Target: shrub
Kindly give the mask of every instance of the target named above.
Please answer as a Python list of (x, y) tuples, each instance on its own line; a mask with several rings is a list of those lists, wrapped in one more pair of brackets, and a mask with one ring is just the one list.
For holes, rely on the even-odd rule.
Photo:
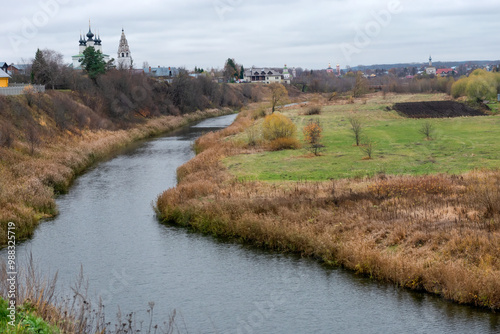
[(259, 135), (260, 135), (257, 127), (256, 126), (252, 126), (248, 128), (245, 131), (247, 137), (247, 141), (249, 146), (256, 146), (259, 140)]
[(263, 138), (267, 140), (272, 141), (279, 138), (290, 138), (296, 136), (296, 127), (294, 123), (288, 118), (282, 114), (278, 113), (274, 113), (269, 115), (264, 119), (262, 131)]
[(12, 125), (5, 124), (1, 124), (0, 127), (0, 146), (8, 148), (12, 146), (14, 140), (12, 128)]
[(305, 148), (312, 152), (317, 156), (322, 148), (325, 146), (321, 144), (322, 130), (323, 130), (321, 125), (319, 119), (315, 120), (310, 120), (308, 124), (303, 128), (304, 140), (308, 146)]
[(272, 140), (269, 144), (269, 149), (272, 151), (276, 151), (290, 149), (295, 149), (300, 148), (300, 144), (298, 140), (296, 138), (288, 137), (282, 137), (284, 138), (279, 138)]
[(252, 119), (256, 120), (260, 118), (262, 118), (266, 116), (266, 111), (264, 107), (260, 107), (252, 112)]

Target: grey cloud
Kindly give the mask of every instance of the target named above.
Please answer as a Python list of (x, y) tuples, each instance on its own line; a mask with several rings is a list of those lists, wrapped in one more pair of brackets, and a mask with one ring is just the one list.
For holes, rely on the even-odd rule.
[[(79, 31), (86, 33), (90, 17), (93, 29), (99, 29), (105, 53), (115, 56), (121, 30), (125, 28), (136, 66), (145, 61), (153, 64), (169, 66), (184, 66), (221, 67), (229, 56), (246, 65), (281, 66), (285, 63), (306, 68), (324, 68), (330, 62), (345, 65), (419, 61), (424, 62), (430, 53), (443, 60), (490, 59), (499, 58), (499, 47), (490, 41), (500, 29), (500, 21), (496, 19), (500, 4), (493, 0), (461, 1), (418, 1), (401, 0), (403, 11), (393, 16), (388, 24), (370, 38), (369, 42), (347, 60), (341, 49), (342, 45), (354, 45), (357, 33), (375, 20), (373, 13), (386, 9), (391, 0), (341, 0), (335, 1), (277, 0), (212, 0), (206, 1), (192, 0), (178, 1), (144, 0), (132, 3), (121, 0), (89, 0), (82, 2), (63, 0), (38, 0), (23, 4), (23, 10), (10, 13), (0, 25), (1, 61), (16, 62), (21, 58), (32, 58), (37, 48), (49, 48), (62, 52), (67, 62), (78, 50)], [(10, 42), (13, 33), (22, 36), (23, 24), (41, 10), (40, 4), (50, 1), (68, 2), (44, 25), (39, 27), (37, 33), (13, 48)], [(4, 0), (4, 8), (18, 8), (18, 1)]]

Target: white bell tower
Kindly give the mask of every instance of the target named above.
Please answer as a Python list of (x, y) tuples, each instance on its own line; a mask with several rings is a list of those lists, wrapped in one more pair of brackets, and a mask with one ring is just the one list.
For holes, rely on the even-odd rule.
[(118, 50), (117, 67), (123, 69), (130, 69), (132, 66), (132, 59), (130, 49), (123, 28), (122, 31), (119, 47)]

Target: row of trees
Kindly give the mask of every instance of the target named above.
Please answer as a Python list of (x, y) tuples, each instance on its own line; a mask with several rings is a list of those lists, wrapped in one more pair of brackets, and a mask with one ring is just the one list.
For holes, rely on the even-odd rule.
[(372, 89), (398, 93), (418, 93), (441, 92), (450, 94), (452, 85), (456, 80), (452, 77), (433, 77), (419, 76), (412, 78), (400, 78), (392, 76), (380, 76), (372, 78), (365, 78), (362, 72), (348, 72), (345, 76), (341, 77), (334, 76), (324, 71), (303, 71), (294, 81), (294, 85), (303, 92), (324, 93), (351, 93), (353, 97), (358, 97)]

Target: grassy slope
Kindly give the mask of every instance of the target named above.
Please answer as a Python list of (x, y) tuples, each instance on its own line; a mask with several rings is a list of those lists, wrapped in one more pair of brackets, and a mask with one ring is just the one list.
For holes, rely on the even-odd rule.
[[(312, 157), (304, 150), (269, 152), (234, 156), (226, 159), (225, 164), (233, 174), (246, 179), (269, 180), (326, 180), (332, 178), (345, 178), (371, 176), (381, 173), (392, 174), (410, 174), (417, 175), (437, 173), (459, 173), (478, 167), (494, 168), (500, 166), (500, 144), (497, 139), (498, 130), (500, 126), (500, 118), (496, 116), (429, 120), (435, 129), (434, 140), (427, 141), (419, 131), (420, 125), (428, 120), (409, 119), (401, 117), (393, 111), (385, 111), (385, 107), (395, 102), (445, 99), (444, 95), (402, 95), (388, 96), (386, 100), (379, 96), (369, 98), (366, 104), (341, 104), (325, 106), (320, 116), (302, 116), (303, 109), (291, 109), (283, 112), (292, 118), (300, 131), (309, 119), (319, 118), (323, 126), (323, 144), (327, 147), (321, 157)], [(372, 160), (363, 160), (364, 154), (359, 147), (354, 146), (348, 118), (353, 116), (361, 119), (364, 126), (364, 136), (374, 142), (374, 154)]]

